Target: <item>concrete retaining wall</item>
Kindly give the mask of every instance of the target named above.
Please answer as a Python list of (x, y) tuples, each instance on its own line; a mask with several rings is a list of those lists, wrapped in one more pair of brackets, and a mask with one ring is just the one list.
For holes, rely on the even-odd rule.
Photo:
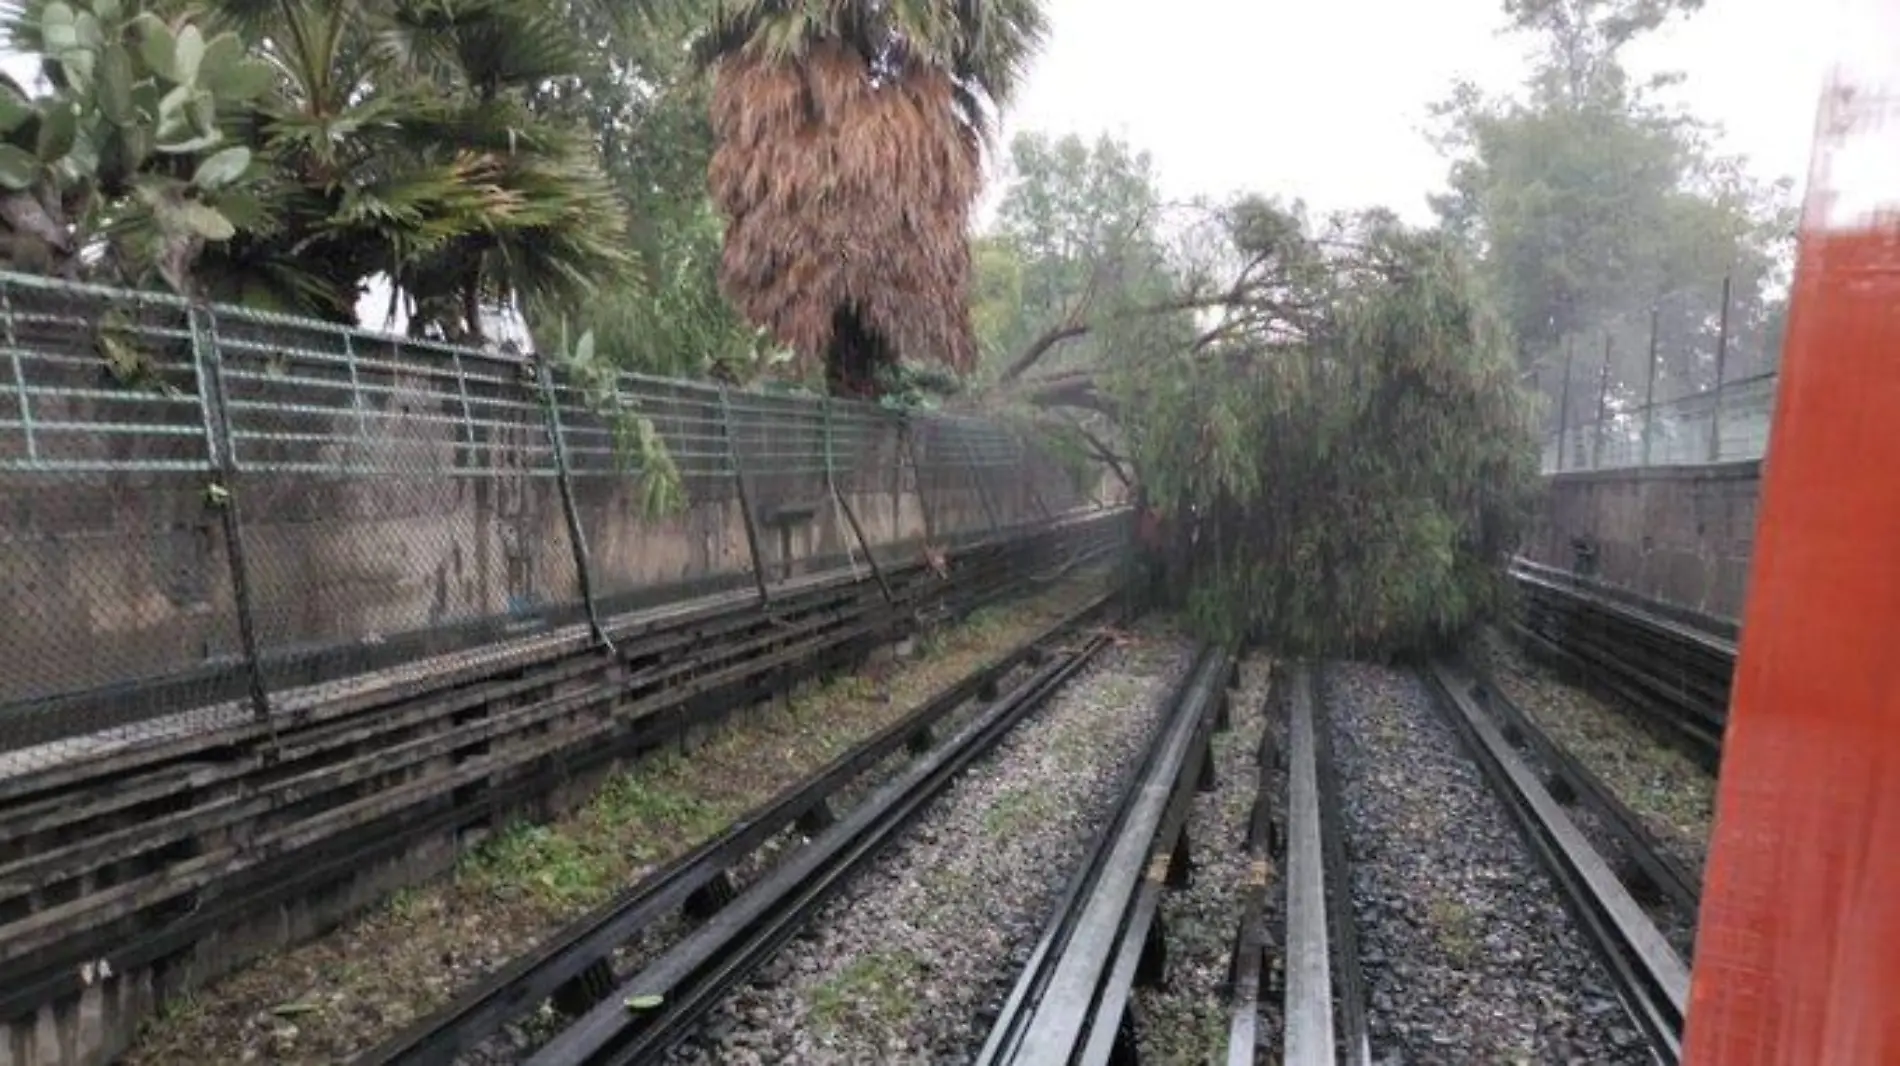
[(1578, 571), (1641, 595), (1726, 619), (1740, 619), (1757, 520), (1761, 475), (1760, 460), (1723, 464), (1565, 473), (1550, 476), (1521, 554), (1547, 565)]

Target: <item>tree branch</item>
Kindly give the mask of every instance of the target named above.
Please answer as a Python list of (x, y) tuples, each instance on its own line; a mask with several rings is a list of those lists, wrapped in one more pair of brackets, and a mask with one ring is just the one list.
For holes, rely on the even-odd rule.
[(1092, 327), (1085, 322), (1069, 321), (1045, 331), (1008, 366), (999, 377), (999, 383), (1006, 384), (1014, 382), (1030, 369), (1050, 350), (1065, 341), (1088, 334)]
[(1123, 458), (1110, 449), (1107, 444), (1081, 424), (1078, 420), (1071, 418), (1068, 422), (1084, 442), (1094, 449), (1094, 457), (1106, 463), (1124, 485), (1132, 490), (1135, 486), (1132, 477), (1123, 465)]

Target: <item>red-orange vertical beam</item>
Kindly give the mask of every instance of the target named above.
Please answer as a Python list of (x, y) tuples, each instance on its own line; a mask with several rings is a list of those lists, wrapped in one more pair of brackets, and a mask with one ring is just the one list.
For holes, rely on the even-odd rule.
[(1823, 101), (1801, 234), (1790, 320), (1768, 460), (1696, 953), (1685, 1060), (1693, 1066), (1883, 1066), (1900, 1063), (1900, 0), (1853, 0), (1852, 32)]

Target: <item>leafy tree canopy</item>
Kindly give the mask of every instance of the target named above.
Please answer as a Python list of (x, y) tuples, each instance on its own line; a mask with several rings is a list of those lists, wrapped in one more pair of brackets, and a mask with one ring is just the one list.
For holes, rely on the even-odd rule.
[(1750, 177), (1741, 161), (1711, 152), (1709, 127), (1656, 101), (1656, 89), (1674, 80), (1671, 75), (1638, 85), (1620, 61), (1631, 40), (1700, 4), (1660, 0), (1510, 0), (1504, 7), (1511, 26), (1541, 43), (1541, 58), (1522, 97), (1491, 98), (1463, 84), (1439, 107), (1442, 146), (1451, 160), (1449, 191), (1434, 202), (1446, 226), (1465, 240), (1480, 264), (1480, 276), (1500, 307), (1526, 366), (1548, 371), (1560, 366), (1567, 347), (1593, 367), (1610, 333), (1611, 381), (1619, 392), (1637, 394), (1646, 386), (1649, 312), (1658, 309), (1659, 396), (1684, 392), (1710, 384), (1723, 276), (1732, 277), (1731, 329), (1762, 332), (1775, 312), (1776, 283), (1792, 228), (1788, 182), (1765, 184)]
[(1078, 453), (1111, 464), (1165, 515), (1173, 569), (1166, 585), (1208, 634), (1257, 637), (1291, 653), (1361, 651), (1418, 645), (1456, 633), (1494, 607), (1505, 592), (1500, 564), (1514, 542), (1535, 473), (1528, 396), (1518, 387), (1510, 347), (1456, 234), (1407, 228), (1379, 210), (1313, 223), (1301, 207), (1249, 196), (1224, 204), (1163, 205), (1142, 157), (1118, 144), (1021, 138), (996, 227), (980, 246), (979, 320), (992, 325), (990, 409), (1020, 405), (1038, 412), (1046, 429)]
[(37, 217), (6, 218), (14, 266), (85, 272), (130, 285), (162, 283), (182, 292), (348, 321), (370, 278), (388, 274), (410, 300), (415, 332), (479, 343), (486, 308), (518, 301), (538, 310), (572, 309), (625, 272), (627, 211), (602, 173), (599, 152), (576, 122), (553, 120), (542, 105), (551, 91), (599, 71), (613, 45), (587, 28), (618, 17), (590, 0), (333, 0), (216, 0), (188, 5), (174, 0), (25, 0), (6, 10), (3, 29), (15, 49), (41, 55), (48, 88), (38, 97), (10, 85), (5, 95), (57, 120), (62, 132), (43, 137), (44, 122), (20, 122), (7, 134), (17, 177), (9, 190), (39, 203)]

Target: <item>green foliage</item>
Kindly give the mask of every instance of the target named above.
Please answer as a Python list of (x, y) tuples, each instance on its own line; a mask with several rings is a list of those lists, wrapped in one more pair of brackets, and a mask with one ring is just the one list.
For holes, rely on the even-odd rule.
[(136, 274), (155, 270), (175, 291), (189, 291), (189, 272), (207, 242), (227, 242), (236, 231), (228, 210), (243, 201), (254, 172), (251, 150), (227, 143), (221, 123), (232, 111), (270, 90), (270, 68), (249, 56), (235, 33), (206, 31), (200, 23), (183, 17), (167, 22), (135, 0), (52, 0), (21, 5), (5, 26), (12, 45), (39, 53), (52, 92), (35, 99), (10, 80), (0, 79), (0, 195), (5, 201), (5, 261), (15, 267), (70, 275), (79, 272), (89, 252), (109, 251), (115, 263)]
[(1009, 179), (994, 230), (975, 247), (976, 293), (973, 308), (983, 360), (978, 377), (992, 379), (1006, 372), (1051, 331), (1087, 324), (1088, 331), (1063, 340), (1036, 361), (1036, 370), (1043, 375), (1100, 364), (1109, 354), (1145, 339), (1126, 335), (1139, 310), (1164, 302), (1174, 292), (1176, 280), (1157, 230), (1164, 208), (1151, 157), (1107, 135), (1090, 145), (1072, 134), (1057, 140), (1027, 132), (1011, 141)]
[(1766, 185), (1749, 177), (1740, 160), (1717, 157), (1706, 149), (1708, 129), (1692, 118), (1653, 102), (1651, 87), (1633, 84), (1619, 59), (1624, 46), (1673, 16), (1701, 6), (1686, 0), (1508, 0), (1504, 7), (1513, 27), (1543, 45), (1543, 54), (1523, 99), (1491, 99), (1463, 85), (1438, 110), (1446, 125), (1440, 143), (1452, 159), (1449, 194), (1435, 202), (1442, 219), (1480, 252), (1481, 276), (1505, 316), (1526, 366), (1560, 365), (1565, 344), (1584, 350), (1586, 365), (1599, 359), (1605, 330), (1632, 326), (1612, 347), (1612, 388), (1629, 397), (1639, 396), (1648, 373), (1648, 309), (1660, 304), (1662, 347), (1659, 396), (1688, 391), (1712, 380), (1714, 314), (1723, 275), (1734, 277), (1733, 327), (1764, 333), (1775, 314), (1773, 292), (1793, 222), (1788, 182)]
[(1367, 215), (1323, 238), (1307, 235), (1296, 215), (1257, 203), (1231, 216), (1236, 244), (1256, 243), (1269, 234), (1288, 305), (1318, 309), (1169, 360), (1165, 371), (1121, 378), (1115, 389), (1149, 499), (1171, 519), (1176, 548), (1185, 555), (1184, 596), (1190, 619), (1210, 636), (1259, 638), (1288, 655), (1363, 652), (1426, 645), (1459, 632), (1499, 604), (1507, 589), (1500, 564), (1515, 542), (1536, 471), (1527, 398), (1518, 387), (1504, 334), (1490, 314), (1454, 241), (1440, 232), (1408, 230), (1384, 215)]
[(584, 331), (571, 346), (567, 342), (567, 324), (561, 324), (561, 343), (551, 354), (552, 364), (582, 395), (587, 406), (607, 424), (612, 433), (615, 458), (621, 470), (636, 476), (643, 514), (658, 518), (683, 511), (686, 501), (681, 474), (666, 445), (649, 418), (639, 413), (637, 401), (621, 388), (621, 370), (611, 362), (599, 356), (593, 333)]
[[(717, 274), (725, 230), (706, 192), (705, 173), (713, 149), (705, 80), (692, 69), (686, 43), (702, 29), (713, 5), (707, 0), (664, 4), (617, 31), (613, 62), (546, 93), (536, 105), (542, 114), (581, 125), (599, 145), (604, 172), (630, 216), (629, 243), (636, 265), (625, 284), (604, 288), (569, 315), (574, 322), (597, 335), (601, 355), (623, 369), (664, 376), (707, 377), (743, 384), (782, 367), (789, 357), (771, 349), (719, 294)], [(543, 333), (554, 325), (549, 317), (533, 324)]]
[(4, 26), (14, 49), (39, 55), (53, 91), (34, 101), (13, 84), (0, 91), (0, 126), (14, 122), (0, 151), (0, 185), (23, 197), (35, 185), (36, 207), (10, 212), (12, 265), (144, 286), (156, 274), (178, 291), (343, 321), (353, 321), (356, 301), (369, 279), (387, 273), (412, 303), (412, 331), (450, 341), (482, 342), (482, 308), (518, 302), (551, 314), (576, 305), (627, 267), (624, 208), (600, 172), (599, 153), (578, 126), (536, 114), (537, 100), (606, 60), (614, 45), (582, 29), (581, 0), (440, 0), (421, 6), (398, 0), (211, 1), (188, 9), (172, 0), (26, 0), (9, 10)]
[(952, 372), (941, 366), (902, 364), (880, 367), (877, 392), (879, 405), (888, 410), (909, 412), (933, 410), (940, 406), (941, 399), (959, 394), (963, 389), (963, 382)]

